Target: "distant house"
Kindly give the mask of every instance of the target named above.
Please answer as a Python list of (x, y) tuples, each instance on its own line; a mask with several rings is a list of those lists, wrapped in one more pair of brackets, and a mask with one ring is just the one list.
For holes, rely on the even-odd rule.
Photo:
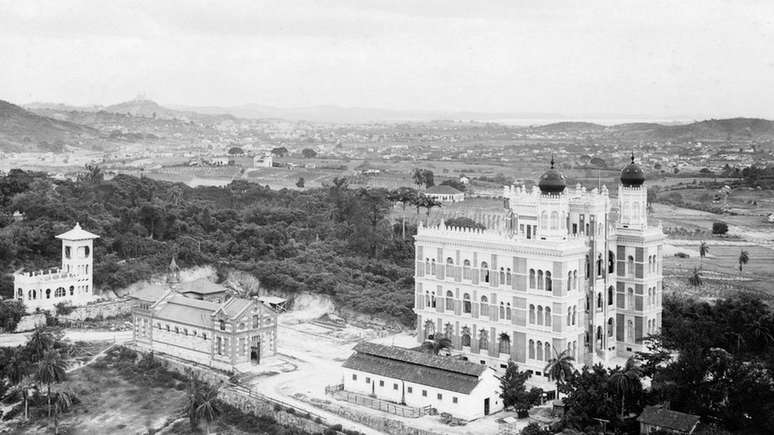
[(694, 415), (666, 409), (660, 405), (655, 406), (649, 406), (645, 408), (637, 419), (640, 424), (640, 434), (649, 434), (656, 431), (664, 431), (675, 434), (692, 434), (695, 430), (699, 422), (700, 418)]
[(467, 186), (470, 182), (470, 178), (463, 174), (464, 175), (460, 175), (459, 180), (462, 184)]
[(205, 278), (201, 278), (193, 281), (183, 283), (179, 285), (177, 291), (185, 296), (194, 299), (220, 303), (226, 300), (226, 289), (221, 285), (215, 283)]
[(770, 223), (774, 223), (774, 213), (770, 213), (767, 218), (768, 222)]
[(498, 393), (500, 389), (499, 382), (493, 369), (483, 365), (448, 357), (438, 356), (394, 346), (388, 346), (364, 342), (354, 347), (355, 353), (344, 362), (344, 378), (343, 387), (345, 391), (417, 408), (431, 407), (464, 420), (473, 420), (504, 409)]
[(272, 154), (265, 154), (260, 156), (256, 155), (253, 159), (253, 166), (257, 168), (258, 167), (273, 167), (273, 158)]
[(429, 188), (425, 191), (425, 195), (435, 199), (441, 202), (459, 202), (464, 201), (464, 193), (450, 186), (446, 185), (437, 185)]
[(213, 166), (225, 166), (229, 165), (229, 160), (231, 160), (227, 157), (214, 157), (209, 160), (209, 164)]

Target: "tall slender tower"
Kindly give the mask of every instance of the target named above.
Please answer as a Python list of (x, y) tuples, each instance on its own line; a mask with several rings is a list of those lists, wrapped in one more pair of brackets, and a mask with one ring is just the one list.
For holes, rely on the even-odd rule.
[(631, 163), (622, 170), (618, 192), (619, 220), (616, 230), (616, 249), (617, 271), (616, 306), (615, 319), (608, 320), (608, 327), (615, 327), (617, 354), (626, 357), (639, 350), (643, 350), (644, 340), (647, 335), (658, 331), (661, 325), (662, 263), (662, 250), (664, 235), (660, 228), (648, 226), (647, 215), (647, 189), (642, 169), (636, 164), (632, 154)]
[(82, 229), (77, 222), (74, 228), (62, 234), (55, 236), (62, 241), (62, 272), (76, 277), (78, 282), (76, 292), (81, 293), (77, 296), (84, 296), (93, 294), (93, 242), (98, 236)]

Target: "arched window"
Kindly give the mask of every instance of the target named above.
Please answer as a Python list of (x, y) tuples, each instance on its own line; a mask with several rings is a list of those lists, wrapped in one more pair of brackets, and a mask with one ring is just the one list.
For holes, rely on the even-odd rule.
[(572, 309), (573, 308), (569, 307), (567, 309), (567, 317), (566, 322), (567, 326), (570, 326), (572, 323), (571, 319), (572, 317)]
[(175, 327), (174, 330), (175, 328), (175, 333), (178, 334), (179, 334), (179, 327)]
[(485, 329), (481, 329), (479, 335), (479, 349), (482, 350), (488, 350), (488, 339), (487, 332)]
[(552, 276), (550, 271), (546, 271), (545, 274), (545, 287), (546, 291), (552, 291), (552, 280), (551, 276)]
[(466, 259), (463, 263), (463, 279), (471, 280), (472, 279), (471, 274), (471, 265), (470, 261)]
[(585, 276), (587, 279), (590, 278), (591, 275), (590, 260), (588, 253), (585, 257)]
[(506, 282), (505, 276), (505, 272), (504, 268), (501, 267), (499, 273), (499, 283), (500, 285), (504, 285)]
[(425, 263), (425, 272), (426, 274), (430, 274), (431, 272), (430, 263), (430, 259), (428, 258), (426, 258)]
[(166, 324), (166, 331), (169, 332), (170, 332), (170, 325), (168, 324)]
[(541, 360), (543, 360), (543, 344), (541, 341), (537, 341), (537, 345), (536, 343), (537, 348), (537, 352), (536, 359)]
[(224, 331), (226, 328), (226, 324), (224, 320), (220, 320), (219, 322), (219, 326), (220, 330)]
[(541, 290), (543, 289), (544, 279), (542, 270), (538, 270), (537, 275), (537, 288)]
[(567, 290), (568, 292), (571, 291), (572, 285), (572, 272), (568, 272), (567, 281)]
[(535, 306), (534, 304), (530, 304), (529, 309), (529, 323), (531, 324), (535, 324), (536, 313), (535, 310)]
[(482, 262), (481, 265), (481, 281), (487, 283), (489, 283), (489, 274), (490, 272), (488, 268), (488, 264), (486, 262)]
[(72, 248), (70, 246), (66, 246), (65, 249), (65, 257), (68, 259), (72, 258), (71, 257), (71, 252)]
[(572, 308), (572, 325), (576, 325), (577, 310), (577, 306), (575, 304)]
[(75, 290), (74, 286), (70, 286), (69, 289), (70, 296), (73, 296), (74, 294), (74, 290)]
[(533, 289), (536, 287), (536, 274), (534, 269), (530, 269), (529, 272), (529, 286), (532, 290)]
[(603, 260), (601, 254), (598, 254), (597, 265), (597, 277), (598, 277), (602, 276), (603, 272)]
[(530, 339), (528, 343), (528, 358), (533, 359), (535, 359), (535, 344), (534, 340)]
[(608, 273), (612, 274), (613, 272), (614, 274), (615, 262), (615, 256), (613, 252), (609, 250), (608, 255)]
[(499, 353), (502, 354), (510, 354), (510, 340), (509, 336), (505, 333), (501, 333), (499, 339), (500, 337), (499, 346)]
[(506, 268), (506, 279), (505, 283), (510, 286), (512, 283), (512, 277), (511, 270), (510, 268)]
[(505, 317), (505, 306), (503, 302), (501, 301), (499, 305), (499, 319), (504, 319)]
[(444, 326), (444, 337), (450, 339), (454, 336), (454, 328), (452, 324), (447, 322)]
[(596, 332), (596, 337), (597, 347), (600, 349), (604, 348), (603, 347), (603, 334), (602, 327), (598, 325)]
[(470, 295), (466, 292), (463, 296), (463, 312), (466, 313), (471, 313), (471, 302)]
[(46, 297), (46, 299), (50, 299), (51, 295), (51, 289), (46, 289), (45, 293)]
[(614, 287), (609, 285), (607, 293), (608, 299), (608, 305), (613, 305), (614, 299)]
[(545, 325), (550, 327), (552, 325), (551, 312), (551, 308), (547, 306), (545, 309)]
[(507, 320), (511, 320), (511, 305), (510, 303), (506, 303), (506, 312), (505, 319)]
[(480, 314), (483, 316), (487, 316), (489, 315), (488, 310), (489, 312), (488, 298), (485, 296), (481, 296), (480, 303)]
[(634, 326), (634, 325), (632, 320), (628, 320), (627, 323), (627, 339), (626, 341), (630, 343), (635, 341)]
[(462, 328), (461, 345), (464, 347), (470, 347), (471, 345), (471, 338), (470, 331), (469, 327), (465, 326)]
[(61, 287), (58, 287), (55, 291), (55, 297), (62, 297), (66, 296), (66, 292), (65, 288)]
[(544, 344), (545, 350), (545, 361), (549, 361), (551, 358), (551, 347), (549, 342), (547, 342)]
[(548, 214), (545, 210), (541, 213), (540, 226), (543, 231), (544, 231), (549, 228), (548, 227)]
[(574, 290), (577, 288), (578, 284), (578, 279), (577, 270), (574, 270), (573, 272), (573, 276), (572, 289)]
[(432, 259), (431, 262), (431, 274), (436, 274), (436, 263), (435, 259)]
[(453, 272), (454, 260), (450, 257), (449, 256), (446, 260), (446, 277), (453, 277)]
[(429, 291), (426, 291), (425, 293), (425, 297), (426, 307), (431, 307), (431, 300)]
[(452, 291), (447, 291), (446, 294), (446, 299), (445, 304), (447, 312), (448, 311), (453, 311), (454, 309), (454, 295)]
[(557, 230), (559, 227), (559, 217), (558, 212), (554, 211), (551, 214), (551, 230)]
[(18, 287), (17, 294), (17, 299), (23, 299), (24, 295), (23, 294), (23, 289), (19, 288)]
[(425, 323), (425, 338), (427, 339), (431, 339), (434, 337), (435, 331), (435, 325), (432, 320), (427, 320)]
[(87, 246), (85, 246), (84, 249), (84, 257), (87, 258), (89, 257), (90, 253), (90, 248)]
[(634, 309), (634, 291), (631, 287), (627, 289), (626, 308), (632, 310)]
[(539, 305), (538, 304), (537, 311), (537, 325), (541, 326), (544, 324), (543, 317), (543, 307)]
[(627, 265), (627, 275), (634, 275), (635, 272), (634, 259), (632, 256), (628, 256)]
[(431, 292), (431, 306), (432, 308), (436, 308), (437, 306), (436, 295), (435, 291)]
[(602, 292), (598, 292), (600, 293), (597, 293), (597, 309), (602, 309), (603, 307), (603, 296)]
[(614, 319), (611, 317), (610, 317), (607, 322), (607, 333), (608, 337), (613, 337), (614, 333)]

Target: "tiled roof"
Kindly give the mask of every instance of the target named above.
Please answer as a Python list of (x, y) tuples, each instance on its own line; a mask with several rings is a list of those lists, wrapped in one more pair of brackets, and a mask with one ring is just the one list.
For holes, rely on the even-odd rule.
[(211, 302), (188, 298), (182, 295), (176, 294), (157, 306), (154, 317), (168, 320), (181, 322), (204, 327), (210, 327), (212, 323), (211, 320), (211, 314), (218, 309), (219, 305)]
[(215, 283), (205, 278), (201, 278), (196, 280), (179, 284), (181, 294), (182, 293), (194, 293), (202, 295), (221, 293), (225, 292), (225, 288), (221, 285)]
[(464, 193), (448, 185), (436, 185), (438, 186), (433, 186), (427, 189), (425, 193), (434, 194), (444, 194), (448, 195), (459, 194)]
[(232, 318), (238, 315), (246, 308), (252, 303), (249, 299), (244, 299), (235, 297), (230, 299), (222, 305), (222, 310), (227, 317)]
[(77, 222), (76, 225), (70, 230), (62, 234), (56, 236), (56, 238), (64, 240), (87, 240), (99, 238), (99, 236), (89, 232), (82, 229)]
[(642, 423), (649, 425), (657, 426), (662, 428), (675, 430), (690, 433), (698, 423), (700, 418), (694, 415), (666, 409), (660, 406), (648, 406), (641, 413), (637, 420)]
[(458, 360), (448, 357), (440, 357), (393, 346), (386, 346), (370, 343), (360, 343), (355, 348), (356, 353), (343, 363), (343, 367), (386, 377), (398, 379), (409, 382), (464, 394), (469, 394), (478, 384), (480, 375), (486, 370), (485, 366)]

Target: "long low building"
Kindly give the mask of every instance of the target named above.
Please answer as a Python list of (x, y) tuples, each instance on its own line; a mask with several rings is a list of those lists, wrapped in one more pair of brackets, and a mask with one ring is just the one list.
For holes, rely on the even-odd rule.
[(498, 394), (499, 382), (494, 370), (486, 366), (448, 357), (431, 355), (426, 353), (393, 346), (388, 346), (363, 342), (354, 347), (355, 353), (343, 364), (344, 372), (344, 390), (351, 392), (367, 395), (383, 400), (418, 408), (429, 406), (465, 420), (473, 420), (503, 409), (502, 401)]
[(229, 372), (244, 364), (259, 364), (262, 357), (276, 355), (277, 327), (277, 314), (256, 299), (231, 298), (222, 303), (218, 303), (186, 297), (170, 289), (164, 296), (153, 304), (138, 303), (133, 310), (134, 328), (134, 341), (137, 346)]

